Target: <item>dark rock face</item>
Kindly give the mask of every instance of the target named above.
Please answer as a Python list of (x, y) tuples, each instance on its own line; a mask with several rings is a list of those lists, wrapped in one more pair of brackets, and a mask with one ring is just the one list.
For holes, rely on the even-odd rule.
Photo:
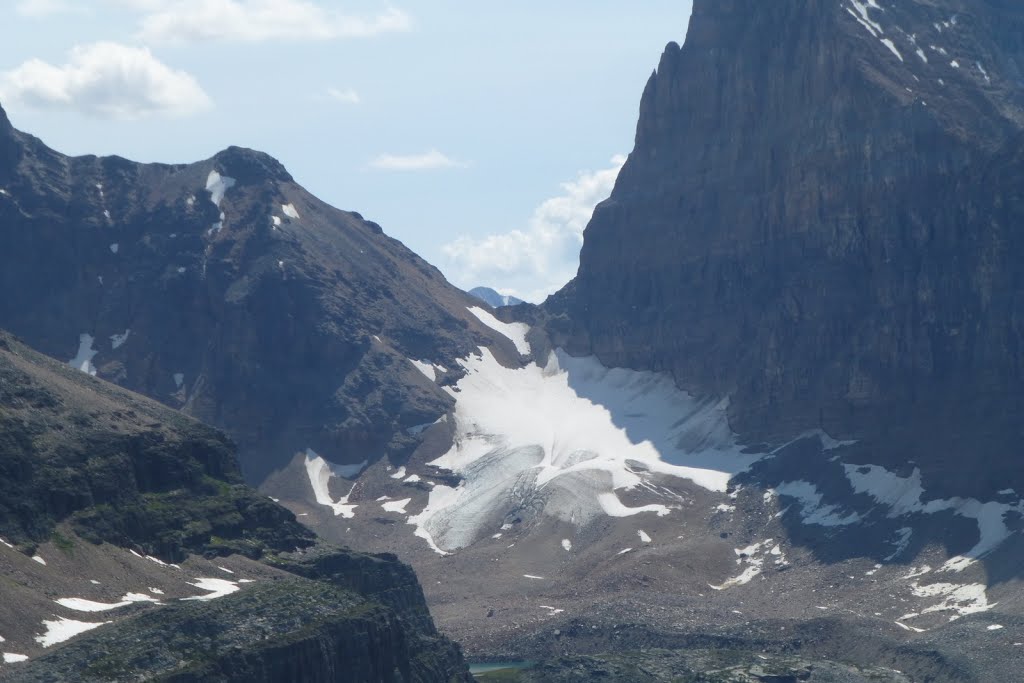
[(0, 331), (0, 535), (29, 549), (48, 539), (55, 525), (66, 520), (87, 540), (137, 548), (171, 562), (181, 561), (188, 552), (215, 556), (239, 552), (257, 558), (267, 551), (288, 551), (312, 545), (314, 534), (297, 523), (293, 514), (243, 485), (232, 445), (221, 433), (166, 407), (93, 378), (34, 352)]
[[(668, 371), (691, 392), (731, 396), (732, 426), (750, 441), (785, 438), (818, 426), (837, 436), (861, 439), (874, 462), (892, 465), (916, 460), (934, 491), (984, 495), (1024, 482), (1017, 460), (1024, 431), (1018, 412), (1024, 395), (1024, 244), (1020, 141), (1024, 132), (1024, 4), (992, 1), (914, 0), (875, 7), (849, 0), (810, 0), (798, 3), (696, 0), (685, 46), (669, 45), (643, 93), (635, 146), (610, 198), (598, 207), (586, 232), (578, 277), (546, 305), (552, 338), (576, 352), (595, 352), (606, 364)], [(969, 461), (973, 481), (960, 476)]]
[(455, 647), (437, 647), (443, 639), (416, 638), (395, 612), (356, 593), (321, 582), (295, 578), (266, 583), (207, 604), (175, 604), (162, 607), (159, 620), (145, 613), (91, 633), (52, 653), (25, 664), (4, 680), (31, 681), (116, 681), (157, 680), (180, 683), (215, 681), (263, 682), (294, 681), (325, 683), (376, 681), (386, 683), (472, 681)]
[(68, 158), (12, 128), (4, 115), (0, 122), (0, 226), (5, 245), (0, 255), (0, 289), (19, 294), (0, 300), (0, 324), (45, 353), (62, 360), (73, 358), (84, 334), (91, 336), (92, 365), (98, 375), (226, 430), (239, 443), (245, 476), (256, 483), (308, 446), (335, 463), (406, 457), (417, 443), (404, 429), (439, 418), (452, 401), (434, 382), (424, 378), (407, 359), (428, 361), (448, 367), (493, 334), (465, 310), (476, 301), (447, 283), (440, 273), (358, 214), (331, 208), (301, 189), (279, 163), (265, 154), (233, 147), (206, 161), (186, 166), (144, 165), (117, 158)]
[[(73, 542), (54, 530), (61, 522), (87, 541), (108, 543), (178, 563), (192, 553), (214, 558), (240, 553), (279, 570), (270, 578), (245, 582), (237, 594), (206, 603), (165, 598), (161, 605), (142, 604), (136, 612), (109, 614), (113, 623), (14, 669), (3, 667), (3, 680), (340, 681), (450, 682), (470, 680), (460, 649), (436, 630), (415, 573), (393, 556), (373, 556), (314, 544), (314, 533), (297, 523), (293, 514), (242, 483), (232, 444), (220, 432), (161, 404), (95, 378), (29, 349), (0, 331), (0, 537), (28, 555), (52, 534), (73, 548)], [(0, 576), (14, 592), (40, 591), (49, 599), (60, 594), (48, 581), (59, 582), (64, 576), (32, 582), (5, 560)], [(0, 629), (10, 637), (16, 626), (5, 620)]]

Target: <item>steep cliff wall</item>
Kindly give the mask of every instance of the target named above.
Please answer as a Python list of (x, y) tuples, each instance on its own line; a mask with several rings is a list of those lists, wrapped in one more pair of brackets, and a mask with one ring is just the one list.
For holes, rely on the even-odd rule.
[(1024, 9), (1013, 3), (946, 0), (867, 4), (845, 0), (811, 0), (797, 3), (697, 0), (685, 45), (669, 45), (643, 93), (635, 146), (610, 198), (598, 207), (586, 231), (578, 277), (546, 304), (553, 338), (577, 352), (594, 352), (607, 364), (670, 371), (682, 386), (697, 393), (730, 396), (732, 425), (748, 440), (779, 439), (819, 426), (833, 434), (872, 442), (875, 460), (892, 464), (916, 459), (940, 491), (970, 461), (979, 491), (994, 492), (1009, 480), (1023, 484), (1016, 462), (1023, 433), (1016, 409), (1024, 395), (1024, 230), (1024, 205), (1019, 192)]

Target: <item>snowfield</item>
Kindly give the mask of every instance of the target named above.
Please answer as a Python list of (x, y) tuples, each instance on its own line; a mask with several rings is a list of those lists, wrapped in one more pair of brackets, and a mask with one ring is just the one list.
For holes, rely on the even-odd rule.
[(709, 490), (724, 493), (730, 479), (763, 456), (742, 453), (728, 425), (725, 401), (700, 401), (679, 390), (666, 375), (603, 367), (595, 358), (574, 358), (559, 350), (551, 353), (545, 366), (532, 364), (518, 370), (503, 367), (488, 349), (481, 349), (479, 355), (460, 361), (467, 373), (449, 393), (455, 400), (456, 437), (452, 450), (429, 464), (456, 472), (465, 479), (457, 488), (438, 486), (432, 490), (426, 509), (408, 520), (436, 551), (445, 552), (467, 546), (491, 533), (524, 506), (580, 527), (599, 515), (623, 517), (646, 513), (669, 515), (672, 509), (663, 501), (635, 507), (624, 505), (617, 492), (640, 489), (660, 475), (685, 479)]

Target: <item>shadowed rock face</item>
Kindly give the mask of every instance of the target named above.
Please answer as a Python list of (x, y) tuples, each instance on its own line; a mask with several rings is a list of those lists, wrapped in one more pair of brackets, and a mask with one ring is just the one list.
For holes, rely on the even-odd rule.
[(256, 558), (268, 551), (288, 551), (312, 545), (314, 534), (297, 523), (293, 515), (242, 483), (233, 445), (217, 431), (160, 404), (99, 381), (31, 350), (0, 330), (0, 536), (28, 550), (49, 539), (56, 524), (66, 521), (85, 539), (139, 549), (170, 562), (182, 561), (189, 552), (213, 556), (240, 553)]
[(452, 402), (434, 382), (425, 379), (407, 359), (428, 361), (449, 367), (492, 334), (465, 310), (476, 301), (447, 283), (438, 271), (356, 213), (335, 210), (304, 191), (275, 159), (255, 151), (231, 147), (209, 160), (190, 165), (137, 164), (120, 158), (66, 157), (11, 127), (4, 114), (0, 119), (0, 215), (5, 244), (0, 256), (0, 289), (19, 294), (0, 301), (0, 324), (48, 355), (64, 360), (75, 357), (83, 333), (94, 338), (92, 364), (98, 376), (149, 396), (228, 431), (239, 444), (244, 474), (255, 483), (308, 447), (337, 463), (372, 461), (386, 455), (402, 460), (416, 444), (405, 428), (437, 419)]
[[(914, 459), (935, 491), (983, 495), (1022, 482), (1017, 460), (1023, 435), (1017, 411), (1024, 394), (1024, 238), (1020, 187), (1024, 49), (1024, 7), (1018, 3), (939, 0), (884, 3), (881, 10), (847, 0), (813, 0), (797, 3), (697, 0), (685, 46), (669, 45), (643, 94), (634, 148), (610, 198), (598, 207), (585, 234), (578, 277), (546, 304), (553, 338), (578, 353), (595, 352), (606, 364), (669, 371), (681, 385), (695, 392), (730, 396), (732, 425), (748, 440), (783, 438), (814, 427), (863, 442), (871, 461), (893, 465)], [(964, 463), (970, 462), (972, 482), (962, 480)]]
[[(314, 533), (297, 523), (294, 514), (242, 483), (232, 443), (220, 432), (161, 404), (102, 381), (35, 352), (0, 331), (0, 578), (6, 589), (0, 624), (7, 648), (14, 644), (33, 661), (0, 667), (0, 679), (15, 681), (91, 680), (262, 681), (411, 681), (447, 683), (470, 680), (459, 648), (436, 631), (415, 573), (392, 555), (370, 555), (314, 544)], [(247, 574), (261, 565), (238, 558), (238, 554), (262, 562), (267, 573), (252, 581), (218, 565), (239, 593), (212, 601), (177, 598), (168, 583), (167, 590), (147, 589), (159, 597), (124, 610), (107, 602), (100, 628), (51, 651), (37, 636), (41, 620), (58, 618), (66, 607), (54, 602), (71, 585), (86, 589), (80, 572), (98, 571), (89, 561), (94, 545), (108, 555), (120, 556), (117, 572), (97, 573), (104, 580), (89, 583), (98, 588), (132, 582), (132, 560), (180, 573), (171, 583), (194, 576), (190, 569), (149, 561), (142, 555), (154, 555), (168, 562), (191, 562), (197, 555), (246, 562)], [(40, 544), (59, 540), (61, 555), (34, 577), (18, 567)], [(75, 571), (61, 570), (69, 560)]]

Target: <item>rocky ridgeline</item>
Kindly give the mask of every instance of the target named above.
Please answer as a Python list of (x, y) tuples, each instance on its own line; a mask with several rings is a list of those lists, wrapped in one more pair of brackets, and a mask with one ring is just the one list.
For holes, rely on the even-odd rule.
[(14, 128), (0, 109), (0, 220), (6, 245), (0, 256), (0, 289), (20, 294), (0, 300), (0, 325), (43, 352), (226, 430), (238, 444), (243, 471), (249, 483), (258, 483), (309, 447), (335, 463), (408, 455), (417, 443), (405, 429), (435, 420), (447, 410), (452, 400), (409, 361), (447, 366), (495, 336), (466, 310), (479, 302), (446, 282), (439, 272), (360, 215), (327, 206), (300, 187), (279, 162), (260, 152), (233, 147), (192, 165), (138, 164), (118, 157), (66, 157)]

